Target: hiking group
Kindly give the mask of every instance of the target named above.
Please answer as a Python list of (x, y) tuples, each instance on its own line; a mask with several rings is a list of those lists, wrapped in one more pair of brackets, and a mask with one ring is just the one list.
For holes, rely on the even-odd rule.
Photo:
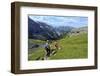
[(50, 57), (52, 55), (56, 54), (57, 50), (61, 49), (60, 48), (58, 41), (55, 41), (53, 42), (49, 40), (47, 40), (44, 46), (45, 50), (45, 54), (44, 59), (47, 60), (49, 56)]

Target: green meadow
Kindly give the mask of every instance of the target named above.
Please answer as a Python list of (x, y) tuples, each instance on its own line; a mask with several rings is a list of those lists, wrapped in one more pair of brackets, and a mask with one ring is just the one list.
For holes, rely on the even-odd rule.
[[(61, 49), (55, 51), (57, 51), (56, 54), (50, 56), (49, 59), (49, 60), (60, 59), (72, 59), (87, 58), (88, 56), (88, 44), (87, 46), (88, 42), (87, 33), (81, 33), (83, 34), (75, 35), (67, 36), (62, 39), (58, 40), (59, 44), (61, 48)], [(28, 60), (42, 60), (42, 59), (45, 55), (45, 49), (42, 47), (37, 47), (39, 48), (34, 48), (28, 49)], [(45, 41), (30, 39), (29, 38), (29, 43), (34, 44), (41, 44), (39, 45), (45, 44)]]

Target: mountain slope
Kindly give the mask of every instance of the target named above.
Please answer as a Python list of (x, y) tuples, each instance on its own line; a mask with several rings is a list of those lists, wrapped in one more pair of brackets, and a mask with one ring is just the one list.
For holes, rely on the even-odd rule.
[(45, 23), (37, 21), (31, 20), (33, 19), (28, 18), (28, 32), (29, 36), (28, 37), (30, 38), (44, 40), (48, 40), (57, 39), (59, 37), (55, 30), (53, 29), (54, 28), (49, 25)]

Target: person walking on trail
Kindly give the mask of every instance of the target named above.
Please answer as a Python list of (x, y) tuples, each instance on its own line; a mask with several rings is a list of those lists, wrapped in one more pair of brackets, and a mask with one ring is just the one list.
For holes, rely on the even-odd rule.
[(55, 44), (55, 48), (58, 50), (60, 50), (61, 49), (58, 42), (56, 40)]
[(51, 51), (49, 41), (47, 41), (45, 45), (46, 57), (45, 59), (47, 59), (47, 57), (50, 57), (50, 53)]

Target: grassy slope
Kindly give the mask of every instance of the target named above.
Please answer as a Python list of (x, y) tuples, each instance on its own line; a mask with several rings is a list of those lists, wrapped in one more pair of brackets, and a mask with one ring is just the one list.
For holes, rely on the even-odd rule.
[[(80, 34), (80, 35), (68, 37), (66, 37), (63, 39), (59, 40), (60, 46), (61, 44), (61, 49), (57, 51), (56, 55), (51, 56), (50, 59), (68, 59), (83, 58), (87, 58), (88, 53), (86, 52), (88, 52), (87, 49), (87, 34)], [(44, 49), (42, 48), (38, 48), (36, 49), (37, 51), (32, 52), (34, 53), (29, 54), (29, 60), (35, 60), (39, 57), (43, 57), (45, 53), (44, 54)], [(34, 40), (33, 41), (34, 43)]]
[(87, 49), (87, 34), (83, 34), (75, 36), (74, 36), (67, 38), (69, 37), (63, 38), (65, 39), (60, 40), (61, 47), (62, 47), (60, 51), (59, 49), (56, 55), (51, 57), (51, 59), (63, 59), (61, 58), (66, 59), (79, 58), (86, 58), (88, 53), (86, 52), (88, 52)]
[[(38, 47), (40, 48), (33, 49), (29, 49), (29, 53), (28, 51), (29, 55), (28, 53), (28, 59), (31, 60), (35, 60), (39, 58), (39, 57), (43, 57), (45, 53), (44, 50), (44, 48)], [(29, 39), (29, 42), (31, 43), (42, 44), (46, 42), (39, 40)]]

